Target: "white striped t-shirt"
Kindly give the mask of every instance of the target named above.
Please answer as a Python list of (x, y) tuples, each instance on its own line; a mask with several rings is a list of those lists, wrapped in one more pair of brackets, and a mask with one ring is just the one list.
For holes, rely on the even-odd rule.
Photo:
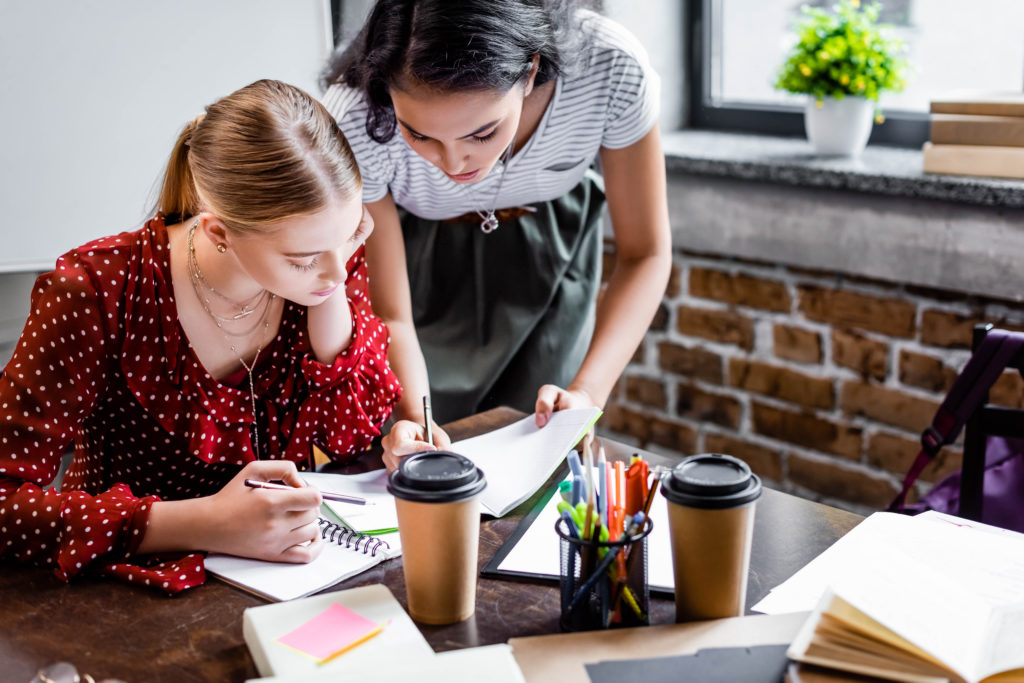
[(604, 16), (580, 12), (579, 19), (588, 21), (589, 39), (572, 75), (557, 77), (551, 101), (531, 139), (509, 160), (503, 181), (500, 159), (484, 179), (469, 185), (458, 185), (432, 164), (415, 152), (397, 131), (389, 143), (377, 143), (367, 136), (365, 127), (366, 107), (360, 93), (345, 86), (331, 85), (322, 101), (338, 122), (355, 153), (363, 178), (363, 202), (379, 201), (390, 190), (397, 205), (424, 219), (445, 219), (478, 210), (528, 205), (561, 197), (578, 184), (601, 147), (613, 149), (627, 147), (647, 135), (658, 118), (660, 82), (639, 42), (626, 29)]

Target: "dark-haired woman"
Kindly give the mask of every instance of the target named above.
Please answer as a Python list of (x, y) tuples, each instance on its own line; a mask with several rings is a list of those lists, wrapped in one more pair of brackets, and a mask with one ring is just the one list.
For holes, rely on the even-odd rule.
[[(504, 403), (536, 414), (541, 427), (555, 410), (603, 404), (646, 331), (664, 290), (671, 261), (664, 164), (658, 129), (658, 80), (637, 40), (616, 23), (587, 9), (541, 0), (377, 0), (360, 34), (327, 68), (325, 103), (352, 144), (364, 179), (364, 198), (377, 227), (367, 246), (373, 307), (392, 330), (391, 362), (405, 389), (394, 427), (384, 442), (390, 468), (399, 456), (426, 448), (420, 395), (430, 392), (439, 423)], [(615, 266), (599, 298), (602, 246), (601, 216), (607, 198), (616, 246)], [(447, 435), (435, 429), (434, 446), (447, 446)], [(599, 159), (601, 175), (591, 166)]]

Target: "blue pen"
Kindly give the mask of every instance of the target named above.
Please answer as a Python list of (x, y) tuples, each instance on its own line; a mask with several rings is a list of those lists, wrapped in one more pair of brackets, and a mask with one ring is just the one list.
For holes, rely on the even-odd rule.
[(570, 489), (570, 503), (574, 506), (578, 504), (582, 501), (582, 483), (580, 479), (574, 477), (571, 482)]
[(570, 513), (566, 510), (562, 510), (560, 514), (561, 518), (564, 520), (567, 531), (571, 537), (578, 539), (579, 535), (576, 525)]
[(570, 468), (572, 477), (572, 499), (570, 502), (575, 505), (585, 498), (583, 490), (583, 470), (579, 455), (575, 450), (570, 450), (566, 458)]
[[(575, 544), (570, 544), (569, 550), (566, 556), (566, 574), (561, 581), (561, 602), (563, 609), (569, 604), (572, 598), (576, 571), (576, 563), (577, 553)], [(567, 509), (561, 509), (560, 515), (566, 528), (568, 534), (575, 539), (579, 539), (579, 534), (571, 515)], [(559, 507), (562, 508), (562, 503), (558, 503)]]

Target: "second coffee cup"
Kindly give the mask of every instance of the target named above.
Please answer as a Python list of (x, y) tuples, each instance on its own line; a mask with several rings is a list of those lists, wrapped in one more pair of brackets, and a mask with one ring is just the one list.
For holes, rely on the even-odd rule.
[(701, 454), (686, 458), (663, 480), (662, 493), (667, 498), (675, 584), (676, 622), (743, 615), (753, 530), (755, 502), (761, 493), (761, 483), (744, 462), (731, 456), (718, 454)]
[(487, 485), (483, 472), (468, 458), (448, 451), (429, 451), (406, 456), (388, 478), (388, 489), (395, 497), (403, 559), (403, 566), (410, 616), (423, 624), (450, 624), (466, 619), (474, 613), (480, 521), (479, 494)]

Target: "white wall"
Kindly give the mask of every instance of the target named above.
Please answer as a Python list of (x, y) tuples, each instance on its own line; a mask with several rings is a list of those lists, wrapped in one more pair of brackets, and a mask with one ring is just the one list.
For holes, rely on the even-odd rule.
[(212, 101), (260, 78), (278, 78), (316, 93), (317, 76), (331, 47), (328, 0), (109, 0), (86, 2), (78, 0), (0, 0), (0, 80), (4, 95), (0, 124), (5, 139), (0, 147), (0, 272), (49, 269), (58, 255), (93, 238), (137, 227), (143, 221), (172, 145), (182, 126)]
[(316, 81), (331, 44), (328, 0), (109, 0), (0, 0), (0, 85), (2, 89), (0, 163), (0, 367), (6, 364), (27, 315), (31, 285), (38, 272), (51, 269), (58, 254), (94, 238), (139, 226), (153, 200), (152, 194), (179, 129), (208, 103), (260, 77), (280, 78), (317, 94)]
[(620, 23), (632, 32), (646, 48), (653, 67), (661, 77), (661, 110), (660, 125), (663, 132), (682, 128), (686, 120), (685, 75), (686, 47), (690, 41), (683, 35), (686, 3), (678, 0), (604, 0), (605, 14)]

